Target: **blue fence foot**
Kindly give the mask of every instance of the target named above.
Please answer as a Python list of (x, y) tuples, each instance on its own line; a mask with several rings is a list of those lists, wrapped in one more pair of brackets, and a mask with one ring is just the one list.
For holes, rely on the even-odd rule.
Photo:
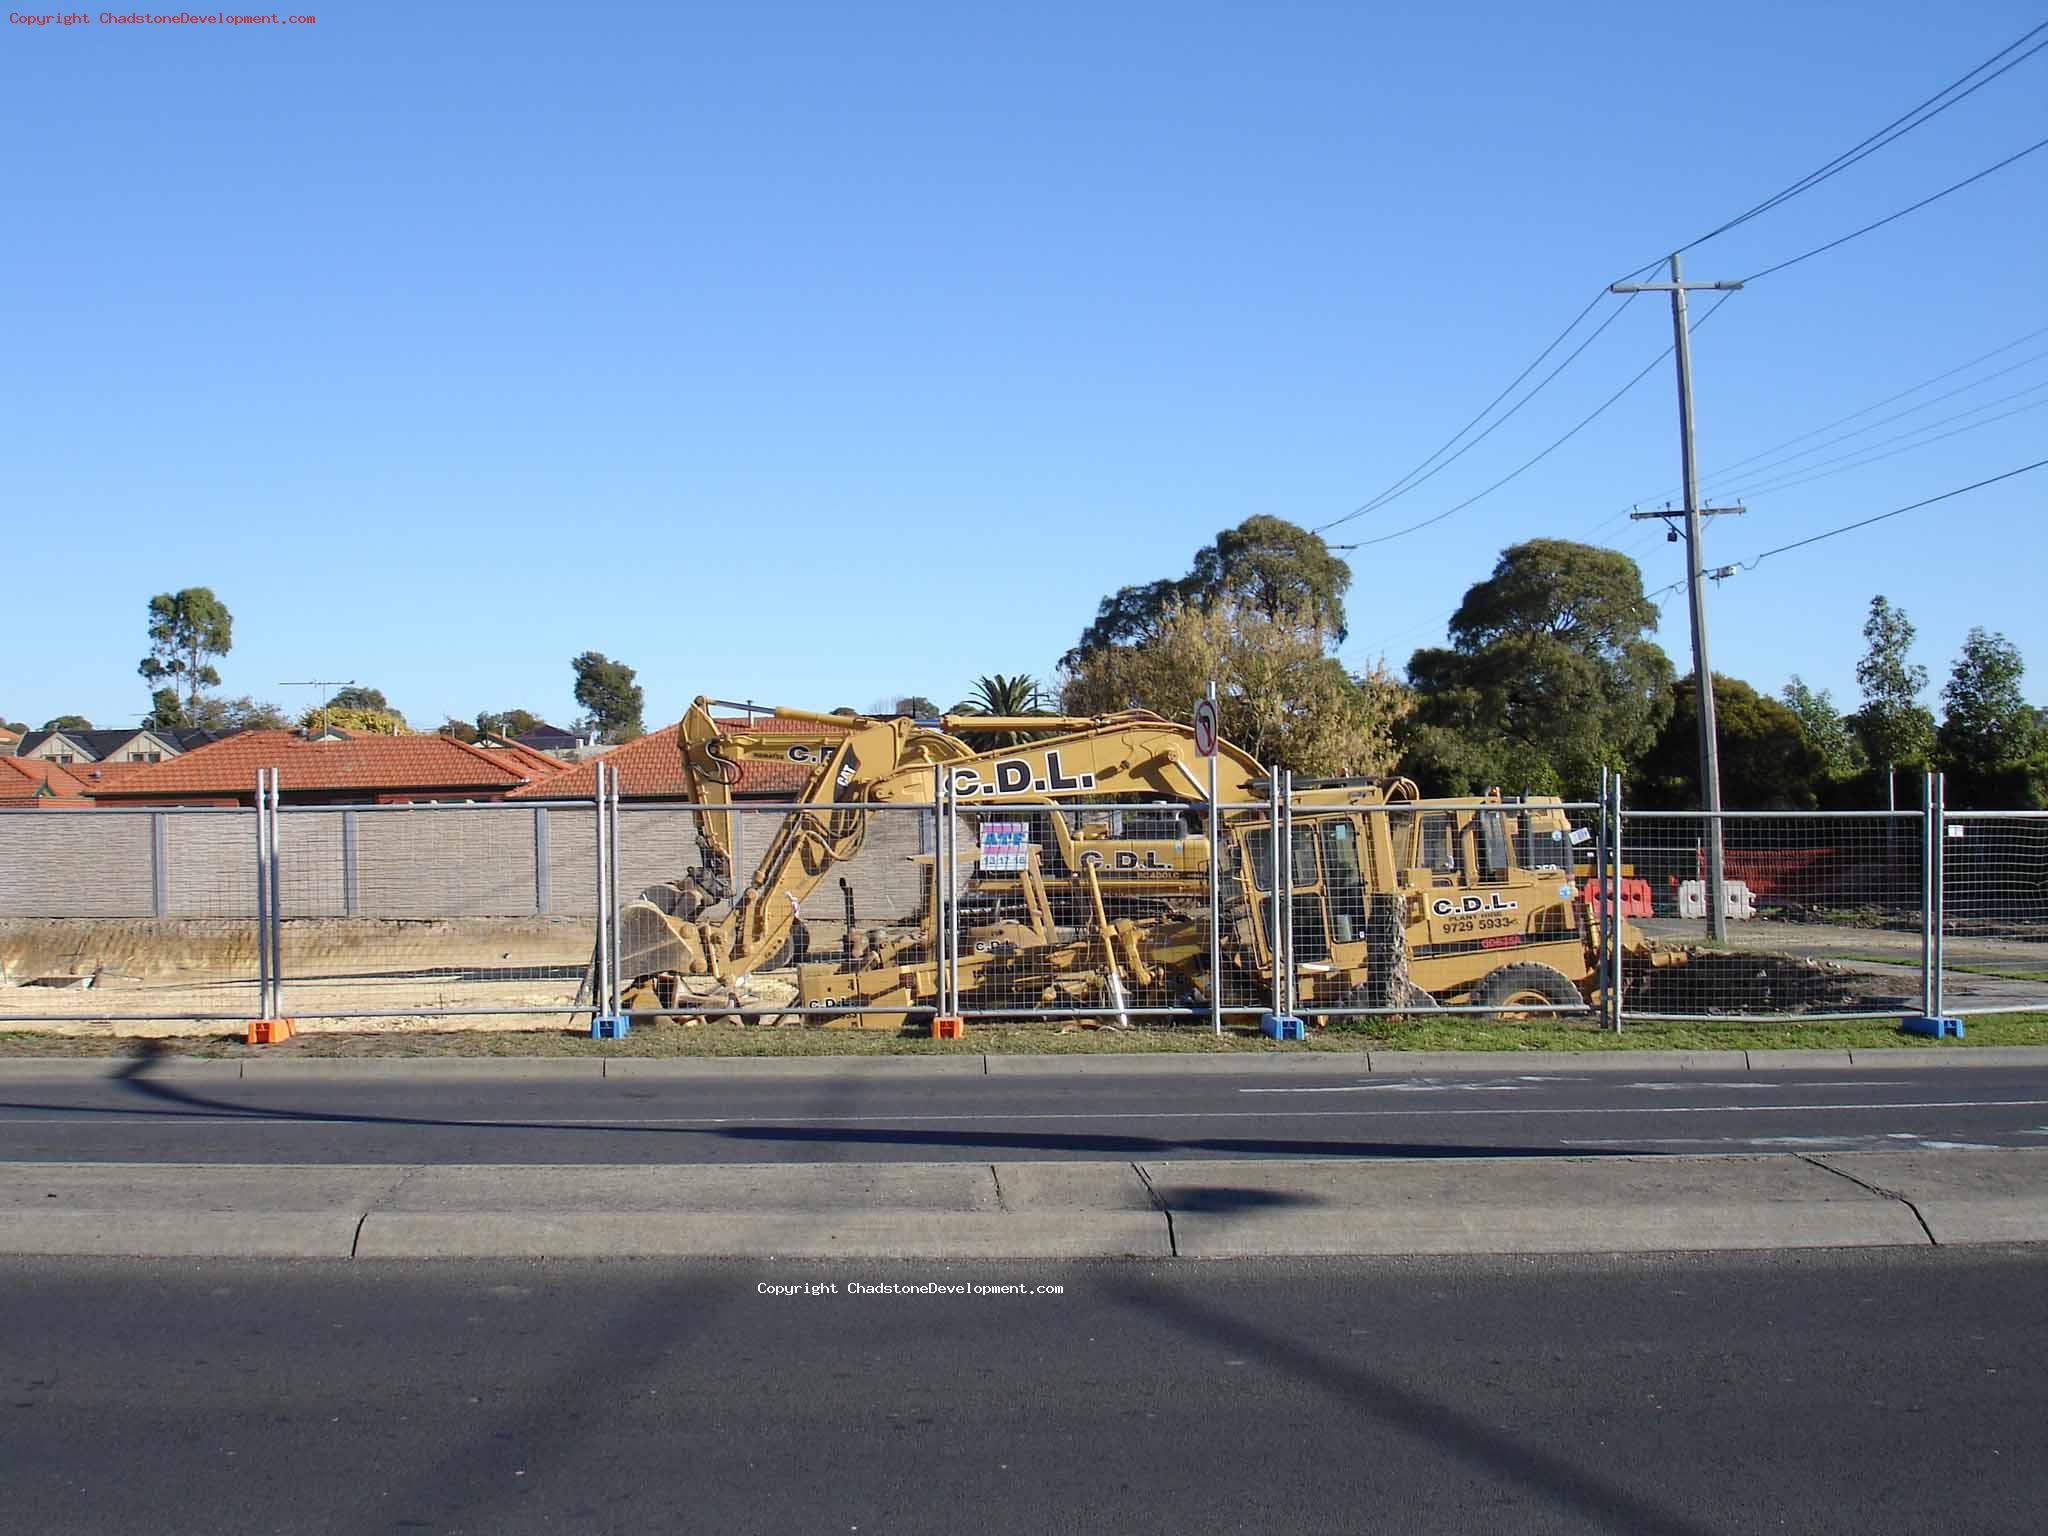
[(1306, 1040), (1306, 1026), (1299, 1017), (1266, 1013), (1261, 1018), (1260, 1027), (1261, 1033), (1269, 1038), (1277, 1040)]
[(630, 1033), (631, 1021), (628, 1016), (593, 1016), (591, 1031), (591, 1039), (622, 1039)]
[(1905, 1032), (1941, 1038), (1964, 1038), (1965, 1030), (1962, 1018), (1915, 1016), (1903, 1019), (1901, 1028)]

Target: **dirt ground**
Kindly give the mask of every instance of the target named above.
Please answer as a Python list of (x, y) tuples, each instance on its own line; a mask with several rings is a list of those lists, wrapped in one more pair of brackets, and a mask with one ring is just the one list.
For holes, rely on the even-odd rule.
[[(288, 923), (283, 935), (283, 1012), (309, 1030), (386, 1035), (448, 1030), (510, 1031), (573, 1026), (593, 943), (591, 924), (567, 919), (429, 921), (325, 920)], [(253, 927), (245, 921), (184, 920), (158, 923), (11, 922), (0, 925), (0, 1028), (15, 1020), (57, 1037), (202, 1037), (259, 1014)], [(1696, 948), (1691, 965), (1647, 977), (1653, 989), (1631, 1005), (1680, 1013), (1912, 1011), (1919, 1001), (1919, 934), (1892, 929), (1768, 922), (1731, 924), (1731, 954), (1700, 952), (1703, 924), (1655, 918), (1637, 924), (1654, 941)], [(1954, 936), (1947, 943), (1946, 1001), (1949, 1007), (2048, 1007), (2048, 941)], [(752, 1008), (779, 1009), (795, 996), (792, 973), (765, 973), (749, 980), (742, 1002)], [(707, 988), (705, 1001), (725, 1001)]]

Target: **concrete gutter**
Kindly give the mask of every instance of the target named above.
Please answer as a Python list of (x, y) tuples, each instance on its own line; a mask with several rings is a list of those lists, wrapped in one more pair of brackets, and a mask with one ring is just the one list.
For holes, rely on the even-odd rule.
[[(1983, 1047), (1940, 1045), (1873, 1049), (1512, 1051), (1503, 1052), (1293, 1051), (1210, 1053), (1151, 1052), (1065, 1056), (982, 1054), (837, 1057), (325, 1057), (289, 1055), (220, 1059), (163, 1054), (147, 1059), (149, 1077), (265, 1081), (414, 1078), (431, 1082), (518, 1078), (551, 1082), (588, 1082), (614, 1078), (697, 1080), (761, 1077), (788, 1080), (916, 1078), (970, 1076), (1197, 1076), (1269, 1073), (1282, 1076), (1342, 1073), (1365, 1075), (1422, 1075), (1569, 1072), (1759, 1072), (1809, 1070), (2048, 1067), (2048, 1046)], [(135, 1056), (98, 1057), (0, 1057), (0, 1080), (88, 1080), (122, 1076), (139, 1070)]]
[(0, 1166), (0, 1253), (172, 1257), (833, 1257), (932, 1259), (1495, 1253), (1600, 1253), (2048, 1241), (2048, 1149), (1794, 1156), (1553, 1158), (655, 1166), (276, 1166), (26, 1163)]

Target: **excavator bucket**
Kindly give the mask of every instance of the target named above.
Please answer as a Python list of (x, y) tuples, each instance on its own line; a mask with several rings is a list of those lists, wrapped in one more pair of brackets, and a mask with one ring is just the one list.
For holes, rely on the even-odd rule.
[(720, 907), (727, 896), (715, 873), (708, 879), (694, 871), (677, 880), (647, 887), (638, 898), (620, 908), (617, 919), (617, 947), (621, 979), (634, 980), (664, 973), (701, 976), (711, 968), (701, 920), (713, 907)]

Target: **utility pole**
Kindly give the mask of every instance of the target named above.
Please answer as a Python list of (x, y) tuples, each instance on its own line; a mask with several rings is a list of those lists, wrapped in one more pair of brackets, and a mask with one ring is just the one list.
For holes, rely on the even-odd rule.
[(1616, 283), (1609, 290), (1616, 293), (1663, 291), (1671, 293), (1680, 421), (1690, 623), (1700, 742), (1702, 799), (1708, 822), (1707, 897), (1709, 933), (1715, 941), (1725, 941), (1724, 857), (1715, 709), (1707, 640), (1701, 541), (1702, 512), (1698, 496), (1687, 299), (1688, 288), (1734, 291), (1743, 287), (1741, 281), (1684, 282), (1678, 252), (1670, 256), (1670, 281), (1662, 283)]

